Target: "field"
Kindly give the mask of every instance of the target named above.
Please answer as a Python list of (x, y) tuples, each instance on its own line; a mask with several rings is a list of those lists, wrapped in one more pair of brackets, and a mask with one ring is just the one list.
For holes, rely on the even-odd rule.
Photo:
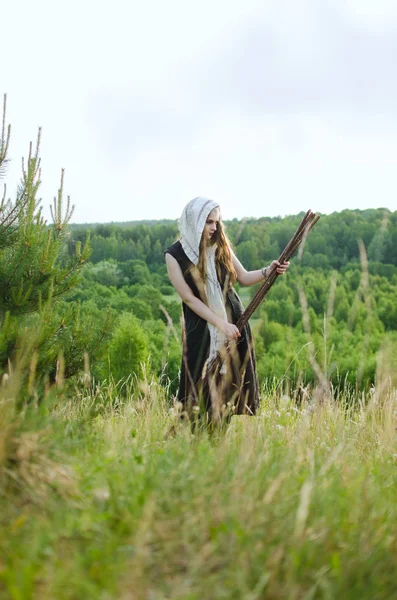
[[(181, 321), (181, 300), (168, 278), (164, 253), (180, 235), (175, 212), (179, 196), (161, 181), (175, 162), (178, 182), (182, 173), (178, 160), (165, 162), (154, 146), (157, 116), (172, 103), (166, 92), (167, 102), (145, 105), (137, 136), (129, 134), (127, 113), (139, 112), (140, 102), (120, 103), (113, 125), (121, 125), (128, 143), (117, 144), (126, 165), (139, 155), (141, 125), (150, 130), (142, 148), (149, 158), (161, 157), (159, 213), (173, 218), (137, 221), (136, 207), (153, 210), (144, 165), (128, 178), (143, 175), (142, 186), (129, 182), (121, 194), (93, 170), (81, 196), (92, 203), (88, 214), (100, 222), (109, 208), (110, 223), (71, 224), (75, 209), (64, 185), (64, 168), (47, 223), (41, 197), (41, 126), (22, 163), (21, 181), (4, 182), (0, 203), (0, 600), (340, 600), (397, 600), (397, 211), (375, 208), (335, 211), (347, 190), (350, 202), (365, 204), (357, 183), (367, 168), (358, 170), (351, 186), (339, 185), (337, 202), (332, 201), (293, 259), (288, 270), (251, 319), (262, 406), (255, 417), (233, 416), (228, 423), (207, 424), (198, 409), (190, 423), (176, 399), (185, 334)], [(256, 218), (233, 218), (225, 224), (232, 246), (247, 271), (257, 271), (278, 258), (301, 222), (304, 206), (274, 201), (251, 182), (243, 193), (251, 191), (253, 200), (240, 202), (238, 211), (255, 207)], [(186, 132), (190, 114), (184, 110), (170, 120), (160, 118), (160, 148), (168, 128), (178, 145), (189, 139), (187, 158), (192, 159), (192, 135), (173, 135), (177, 120)], [(8, 173), (11, 132), (4, 95), (0, 141), (0, 184)], [(99, 97), (101, 142), (116, 128), (107, 122), (102, 93)], [(230, 271), (225, 249), (215, 254), (218, 269)], [(217, 94), (210, 94), (202, 106), (220, 113)], [(387, 185), (372, 195), (380, 204), (392, 197)], [(24, 116), (41, 102), (24, 75), (23, 85), (35, 99)], [(235, 283), (245, 307), (254, 291)], [(189, 91), (193, 80), (183, 64), (190, 83), (179, 87), (171, 69), (172, 88)], [(77, 117), (63, 130), (73, 134), (85, 119)], [(54, 158), (61, 140), (56, 130), (51, 137)], [(43, 10), (35, 12), (46, 26), (46, 40), (50, 31)], [(31, 21), (25, 20), (36, 41), (41, 39)], [(265, 216), (268, 207), (287, 216)], [(56, 109), (63, 121), (74, 102), (65, 110)], [(196, 150), (204, 157), (201, 134)], [(356, 169), (361, 153), (352, 152)], [(277, 198), (284, 195), (277, 178)], [(283, 131), (276, 144), (290, 137)], [(151, 56), (156, 35), (150, 35)], [(57, 69), (61, 76), (75, 69)], [(123, 213), (129, 221), (114, 222)], [(218, 147), (211, 142), (210, 158)], [(247, 127), (237, 127), (246, 137)]]
[(111, 385), (91, 390), (76, 390), (73, 401), (60, 392), (24, 416), (13, 416), (11, 399), (1, 418), (4, 437), (0, 455), (0, 597), (16, 599), (218, 599), (303, 598), (388, 599), (397, 597), (395, 567), (397, 560), (397, 446), (396, 442), (397, 392), (385, 383), (365, 396), (346, 396), (334, 402), (318, 389), (299, 405), (275, 388), (264, 389), (260, 414), (255, 418), (233, 417), (228, 427), (210, 434), (202, 428), (194, 433), (180, 418), (178, 406), (170, 406), (161, 387), (153, 380), (121, 390)]

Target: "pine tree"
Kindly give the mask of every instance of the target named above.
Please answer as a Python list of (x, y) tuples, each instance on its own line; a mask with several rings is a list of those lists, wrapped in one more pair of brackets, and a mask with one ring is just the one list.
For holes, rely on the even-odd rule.
[[(41, 182), (40, 160), (39, 156), (41, 133), (39, 128), (35, 149), (31, 142), (27, 161), (22, 161), (22, 177), (18, 186), (15, 200), (7, 199), (6, 184), (0, 207), (0, 376), (10, 370), (10, 365), (18, 363), (26, 378), (32, 371), (32, 360), (37, 371), (37, 378), (53, 378), (56, 372), (57, 358), (62, 355), (68, 374), (72, 375), (81, 367), (85, 353), (93, 352), (105, 334), (107, 323), (101, 331), (90, 332), (90, 324), (80, 322), (79, 307), (60, 302), (79, 280), (81, 271), (90, 254), (89, 237), (84, 244), (76, 242), (74, 255), (70, 256), (67, 250), (69, 232), (67, 227), (74, 210), (69, 197), (64, 202), (64, 170), (62, 170), (59, 190), (51, 208), (52, 224), (48, 225), (42, 215), (38, 194)], [(6, 95), (4, 101), (0, 150), (0, 177), (5, 177), (11, 129), (6, 123)]]

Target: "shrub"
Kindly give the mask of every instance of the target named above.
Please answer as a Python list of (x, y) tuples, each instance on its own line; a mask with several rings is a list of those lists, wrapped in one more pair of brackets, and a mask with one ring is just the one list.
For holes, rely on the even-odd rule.
[(148, 360), (149, 354), (147, 337), (137, 318), (133, 315), (124, 312), (121, 316), (118, 324), (115, 329), (108, 348), (109, 363), (108, 368), (116, 381), (126, 377), (132, 374), (140, 378), (142, 375), (142, 368), (144, 363)]

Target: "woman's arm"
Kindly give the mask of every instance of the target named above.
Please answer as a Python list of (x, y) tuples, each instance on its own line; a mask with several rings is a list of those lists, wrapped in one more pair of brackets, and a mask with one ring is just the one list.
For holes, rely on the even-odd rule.
[(215, 314), (209, 307), (193, 294), (191, 289), (184, 279), (181, 269), (176, 259), (167, 252), (166, 259), (167, 269), (170, 281), (184, 303), (199, 316), (217, 328), (225, 335), (230, 338), (238, 338), (240, 334), (236, 326), (227, 322)]
[[(232, 253), (233, 264), (237, 274), (237, 281), (243, 286), (249, 286), (254, 285), (261, 282), (265, 279), (264, 270), (265, 269), (261, 269), (252, 271), (247, 271), (240, 262), (234, 254)], [(286, 271), (289, 265), (289, 261), (281, 264), (275, 259), (270, 265), (266, 267), (266, 278), (275, 270), (277, 270), (277, 273), (282, 274)]]

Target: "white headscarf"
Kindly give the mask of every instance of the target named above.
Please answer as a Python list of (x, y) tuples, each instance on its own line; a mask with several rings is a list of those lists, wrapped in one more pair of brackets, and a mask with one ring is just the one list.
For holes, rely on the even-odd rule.
[[(204, 197), (197, 197), (190, 201), (185, 207), (179, 221), (179, 228), (181, 236), (180, 242), (185, 253), (192, 263), (197, 265), (199, 261), (199, 252), (201, 239), (208, 215), (215, 208), (220, 205), (216, 202)], [(223, 319), (227, 321), (227, 317), (222, 290), (218, 280), (215, 262), (216, 244), (207, 246), (207, 251), (206, 263), (207, 276), (206, 285), (206, 294), (209, 308), (216, 314)], [(208, 323), (210, 335), (210, 346), (209, 359), (214, 358), (216, 354), (223, 346), (226, 340), (225, 336), (214, 326)]]

